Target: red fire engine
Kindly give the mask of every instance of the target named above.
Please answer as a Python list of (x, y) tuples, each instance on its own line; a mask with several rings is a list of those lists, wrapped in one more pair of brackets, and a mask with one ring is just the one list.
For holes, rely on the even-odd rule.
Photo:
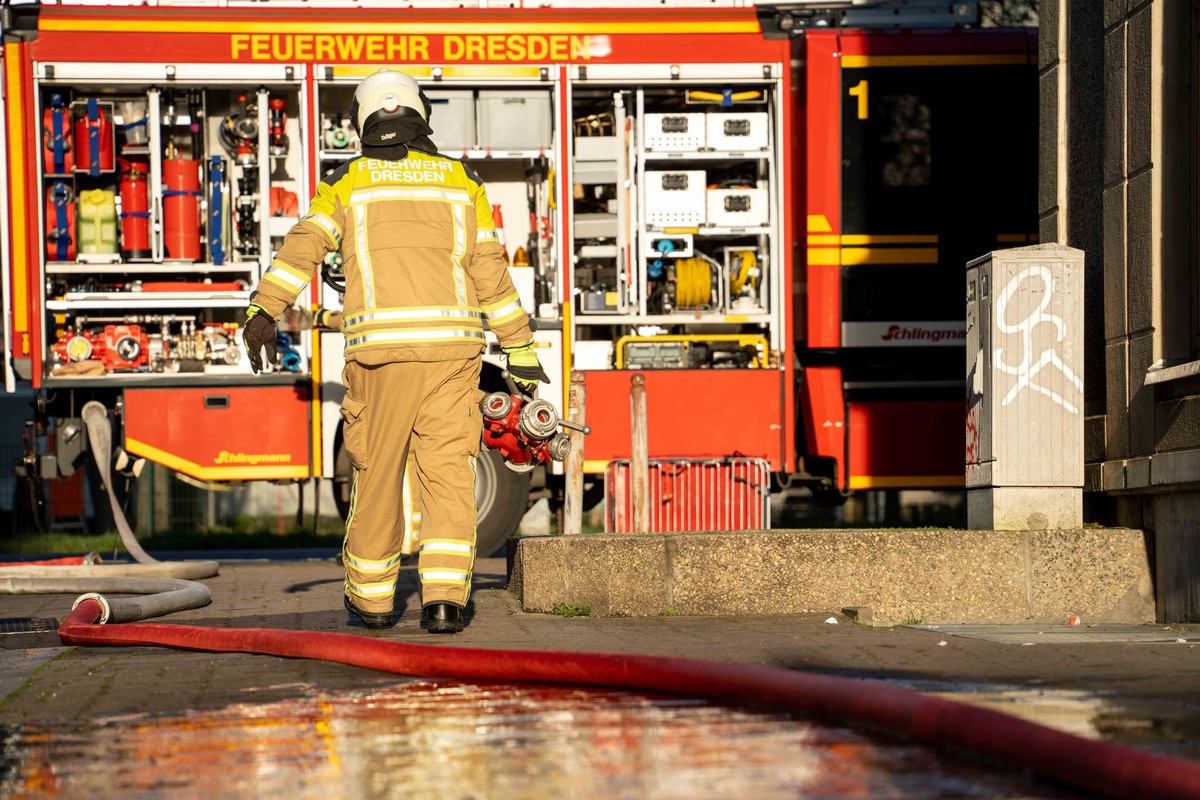
[[(334, 479), (340, 499), (348, 468), (339, 443), (341, 334), (311, 326), (312, 311), (340, 304), (337, 291), (317, 280), (282, 326), (280, 367), (266, 375), (251, 375), (237, 329), (250, 292), (322, 176), (358, 154), (347, 111), (356, 82), (383, 64), (406, 70), (424, 84), (433, 104), (434, 139), (444, 153), (465, 159), (484, 178), (552, 383), (546, 396), (561, 412), (572, 370), (585, 374), (588, 425), (584, 463), (594, 491), (621, 483), (630, 453), (630, 377), (645, 375), (650, 457), (666, 466), (661, 490), (676, 507), (717, 502), (679, 479), (692, 465), (764, 499), (768, 482), (803, 483), (830, 500), (859, 489), (962, 486), (963, 478), (964, 264), (991, 249), (1030, 241), (1035, 226), (1036, 40), (1028, 31), (973, 28), (976, 3), (719, 2), (601, 3), (338, 0), (197, 0), (109, 3), (64, 1), (4, 5), (3, 233), (8, 387), (25, 381), (40, 392), (40, 410), (63, 429), (88, 399), (110, 407), (125, 451), (204, 481)], [(498, 547), (539, 490), (561, 497), (561, 468), (513, 473), (492, 453), (479, 465), (480, 551)], [(51, 479), (72, 465), (31, 455), (26, 471)], [(485, 357), (484, 391), (503, 389), (494, 341)], [(763, 515), (709, 525), (766, 525)]]

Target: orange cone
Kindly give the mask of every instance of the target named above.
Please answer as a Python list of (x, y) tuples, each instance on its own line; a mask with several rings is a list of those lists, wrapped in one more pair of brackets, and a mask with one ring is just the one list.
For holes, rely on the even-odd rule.
[(500, 205), (496, 204), (492, 207), (493, 217), (497, 233), (497, 237), (503, 253), (506, 264), (511, 264), (511, 260), (508, 253), (505, 236), (503, 218)]

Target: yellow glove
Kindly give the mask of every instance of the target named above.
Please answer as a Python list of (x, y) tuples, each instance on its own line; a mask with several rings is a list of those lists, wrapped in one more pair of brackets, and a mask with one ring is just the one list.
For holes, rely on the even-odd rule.
[(522, 345), (503, 348), (508, 360), (508, 371), (519, 388), (529, 393), (535, 392), (539, 382), (549, 383), (549, 378), (540, 364), (534, 349), (533, 342), (530, 341)]

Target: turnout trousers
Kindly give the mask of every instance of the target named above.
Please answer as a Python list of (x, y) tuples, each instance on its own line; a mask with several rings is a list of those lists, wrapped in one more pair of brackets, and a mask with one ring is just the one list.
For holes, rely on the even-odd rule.
[(344, 445), (352, 467), (351, 501), (344, 542), (345, 592), (363, 612), (392, 613), (404, 533), (403, 478), (411, 447), (414, 455), (416, 492), (422, 519), (418, 566), (422, 605), (443, 601), (464, 608), (469, 597), (476, 536), (475, 463), (481, 443), (482, 420), (478, 404), (481, 358), (466, 360), (386, 363), (377, 366), (348, 362), (342, 375), (347, 391), (342, 406)]

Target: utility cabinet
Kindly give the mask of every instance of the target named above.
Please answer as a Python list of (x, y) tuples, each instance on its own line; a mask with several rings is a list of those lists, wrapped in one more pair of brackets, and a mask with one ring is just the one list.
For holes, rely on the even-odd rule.
[(993, 252), (970, 263), (967, 269), (967, 365), (966, 478), (969, 524), (971, 528), (996, 529), (1079, 528), (1082, 524), (1083, 448), (1083, 252), (1073, 248), (1049, 244)]
[[(109, 381), (129, 376), (151, 381), (157, 378), (252, 375), (238, 335), (250, 295), (285, 233), (297, 221), (309, 195), (306, 164), (309, 151), (299, 120), (305, 97), (298, 70), (277, 65), (232, 73), (221, 65), (114, 64), (37, 64), (35, 68), (35, 100), (43, 131), (41, 146), (35, 150), (43, 197), (38, 209), (44, 282), (45, 346), (42, 377), (46, 384)], [(287, 318), (280, 323), (280, 373), (308, 372), (308, 334)]]
[[(460, 160), (482, 180), (513, 281), (526, 312), (540, 319), (545, 330), (537, 333), (539, 344), (554, 351), (562, 347), (562, 336), (557, 328), (561, 291), (557, 201), (552, 178), (559, 163), (552, 87), (540, 68), (519, 66), (497, 70), (490, 66), (460, 67), (452, 75), (402, 67), (418, 80), (430, 102), (431, 139), (441, 155)], [(314, 104), (320, 119), (335, 121), (346, 116), (359, 82), (380, 67), (374, 65), (320, 64), (316, 68)], [(345, 390), (341, 383), (344, 338), (340, 331), (319, 332), (322, 381), (320, 414), (325, 430), (337, 430), (341, 422), (339, 406)], [(357, 138), (341, 147), (322, 146), (317, 154), (317, 174), (324, 177), (361, 155)], [(321, 283), (319, 305), (340, 310), (345, 299), (332, 285)], [(323, 442), (325, 475), (332, 476), (334, 467), (333, 436)], [(561, 375), (561, 359), (542, 352), (542, 357), (551, 375)], [(336, 284), (341, 275), (340, 257), (334, 254), (325, 268)], [(488, 359), (501, 351), (494, 337), (489, 335)], [(348, 484), (341, 490), (348, 504)]]
[(605, 80), (603, 68), (576, 69), (572, 88), (574, 298), (577, 352), (587, 354), (589, 366), (597, 353), (607, 352), (611, 369), (650, 362), (656, 369), (775, 368), (783, 341), (781, 326), (780, 248), (779, 121), (780, 82), (773, 67), (648, 65), (640, 75), (623, 69), (622, 80)]

